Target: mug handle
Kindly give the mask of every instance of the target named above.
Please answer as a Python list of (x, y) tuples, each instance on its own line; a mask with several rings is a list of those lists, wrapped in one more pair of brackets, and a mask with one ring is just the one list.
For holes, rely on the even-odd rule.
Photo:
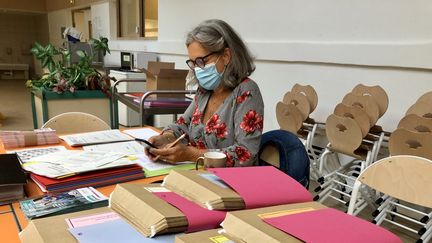
[(205, 158), (201, 156), (202, 157), (198, 157), (196, 161), (196, 169), (197, 171), (200, 163), (201, 161), (203, 168), (204, 166), (204, 160)]

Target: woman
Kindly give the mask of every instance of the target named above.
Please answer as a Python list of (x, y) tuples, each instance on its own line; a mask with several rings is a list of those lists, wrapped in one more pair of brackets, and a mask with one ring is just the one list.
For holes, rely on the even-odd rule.
[[(152, 137), (148, 140), (160, 149), (149, 148), (148, 155), (153, 159), (158, 155), (160, 159), (173, 163), (183, 161), (194, 161), (208, 150), (219, 149), (227, 155), (226, 166), (249, 166), (256, 163), (263, 126), (263, 117), (264, 105), (260, 91), (256, 83), (247, 77), (255, 70), (252, 58), (246, 46), (236, 32), (225, 22), (221, 20), (207, 20), (200, 24), (187, 35), (186, 44), (188, 51), (189, 59), (185, 62), (194, 73), (199, 85), (198, 91), (192, 103), (181, 117), (173, 124), (167, 127), (161, 135)], [(187, 134), (184, 141), (171, 148), (163, 148), (183, 134)]]

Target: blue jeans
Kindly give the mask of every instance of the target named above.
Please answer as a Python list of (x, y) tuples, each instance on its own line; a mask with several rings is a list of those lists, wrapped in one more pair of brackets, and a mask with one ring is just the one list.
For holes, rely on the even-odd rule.
[[(271, 144), (277, 148), (279, 152), (280, 162), (280, 170), (284, 172), (296, 180), (300, 183), (307, 188), (309, 184), (310, 164), (309, 158), (306, 150), (303, 144), (299, 138), (295, 135), (287, 131), (283, 130), (273, 130), (263, 134), (261, 139), (260, 150), (259, 155), (264, 147), (265, 146)], [(268, 165), (265, 161), (259, 160), (259, 165)]]

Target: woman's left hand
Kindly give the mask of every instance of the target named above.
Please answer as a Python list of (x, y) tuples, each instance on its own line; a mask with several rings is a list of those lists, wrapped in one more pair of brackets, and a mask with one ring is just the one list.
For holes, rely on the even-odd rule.
[(194, 147), (186, 145), (186, 144), (179, 143), (174, 146), (175, 147), (167, 148), (163, 148), (159, 149), (151, 148), (150, 147), (149, 152), (156, 156), (160, 155), (159, 159), (163, 161), (168, 163), (175, 164), (178, 162), (191, 161), (195, 162), (196, 158), (199, 157), (199, 153), (200, 153), (198, 149)]

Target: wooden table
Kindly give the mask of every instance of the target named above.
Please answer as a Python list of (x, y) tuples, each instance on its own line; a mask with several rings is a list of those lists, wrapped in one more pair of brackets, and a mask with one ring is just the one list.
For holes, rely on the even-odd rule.
[[(0, 206), (0, 242), (15, 243), (21, 242), (18, 235), (21, 230), (27, 226), (28, 222), (20, 208), (18, 201), (13, 203)], [(44, 194), (34, 182), (29, 179), (28, 178), (28, 182), (25, 186), (25, 190), (28, 198), (40, 196)], [(150, 183), (162, 180), (165, 176), (154, 177), (141, 179), (128, 182), (129, 183)], [(115, 185), (108, 185), (110, 186), (99, 187), (96, 189), (108, 197), (115, 187)], [(69, 146), (63, 141), (59, 144), (64, 146), (68, 149), (81, 149), (79, 148), (73, 148)], [(0, 143), (0, 154), (5, 152), (4, 146)], [(36, 147), (45, 147), (43, 146), (33, 146)], [(25, 148), (31, 148), (30, 146)]]

